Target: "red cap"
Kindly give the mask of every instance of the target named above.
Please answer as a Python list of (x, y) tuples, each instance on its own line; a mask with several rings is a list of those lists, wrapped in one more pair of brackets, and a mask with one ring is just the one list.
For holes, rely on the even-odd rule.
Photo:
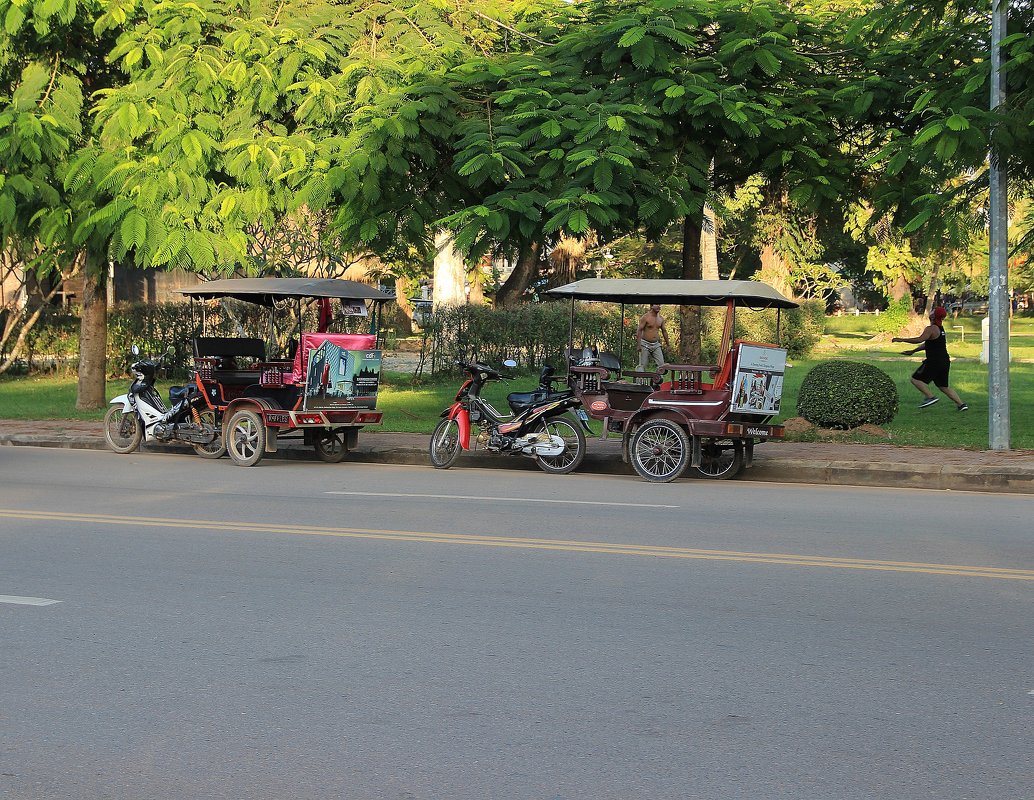
[(937, 307), (932, 311), (932, 316), (935, 322), (939, 322), (946, 318), (947, 312), (945, 308), (941, 307)]

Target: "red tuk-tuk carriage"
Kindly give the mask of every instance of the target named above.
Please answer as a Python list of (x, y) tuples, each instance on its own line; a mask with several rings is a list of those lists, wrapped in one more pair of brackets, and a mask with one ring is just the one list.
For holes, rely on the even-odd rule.
[[(383, 415), (376, 408), (381, 361), (378, 330), (384, 304), (395, 298), (360, 282), (334, 279), (287, 278), (218, 279), (178, 291), (191, 298), (192, 321), (195, 314), (195, 301), (231, 298), (269, 308), (271, 342), (276, 310), (293, 309), (298, 319), (298, 330), (283, 358), (270, 356), (263, 338), (197, 336), (193, 341), (195, 381), (221, 426), (226, 449), (234, 463), (245, 467), (257, 464), (266, 453), (276, 452), (279, 439), (299, 436), (314, 449), (319, 458), (329, 463), (339, 462), (356, 446), (360, 427), (380, 424)], [(303, 332), (303, 301), (320, 300), (328, 311), (332, 302), (340, 301), (348, 314), (370, 318), (370, 333)], [(204, 303), (200, 330), (205, 329)]]
[[(730, 479), (752, 464), (755, 443), (784, 437), (784, 428), (769, 423), (779, 411), (787, 351), (777, 345), (733, 339), (736, 308), (777, 309), (777, 340), (779, 310), (798, 307), (767, 284), (754, 281), (711, 281), (628, 279), (584, 279), (549, 291), (550, 295), (571, 299), (571, 336), (568, 380), (591, 417), (602, 422), (601, 438), (621, 435), (623, 457), (645, 481), (666, 482), (679, 478), (690, 467), (703, 478)], [(575, 300), (620, 303), (623, 331), (625, 304), (658, 304), (724, 307), (726, 312), (721, 342), (715, 364), (698, 365), (667, 363), (655, 372), (622, 371), (620, 354), (576, 350), (573, 345)]]

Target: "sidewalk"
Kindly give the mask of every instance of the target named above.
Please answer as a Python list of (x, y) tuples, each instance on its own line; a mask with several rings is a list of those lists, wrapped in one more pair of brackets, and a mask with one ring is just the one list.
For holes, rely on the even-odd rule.
[[(757, 445), (753, 467), (743, 472), (739, 480), (816, 484), (830, 484), (1034, 494), (1034, 451), (993, 452), (902, 447), (887, 444), (865, 445), (830, 442), (806, 443), (775, 442)], [(100, 421), (34, 421), (0, 420), (0, 446), (32, 446), (107, 450)], [(345, 461), (428, 465), (428, 435), (378, 432), (371, 429), (360, 432), (359, 445)], [(589, 438), (581, 472), (628, 475), (629, 479), (638, 480), (630, 466), (621, 462), (619, 441)], [(455, 468), (537, 469), (531, 459), (479, 453), (462, 455)], [(287, 440), (272, 458), (315, 460), (315, 454), (298, 441)], [(148, 445), (145, 450), (192, 452), (181, 445)]]

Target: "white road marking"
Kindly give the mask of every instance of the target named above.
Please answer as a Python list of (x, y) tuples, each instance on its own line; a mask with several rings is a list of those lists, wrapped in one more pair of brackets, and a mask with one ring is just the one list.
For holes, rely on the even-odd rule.
[(459, 499), (501, 502), (515, 502), (569, 504), (601, 506), (610, 506), (636, 508), (652, 508), (677, 509), (681, 506), (649, 503), (632, 503), (531, 498), (451, 495), (435, 494), (360, 492), (356, 491), (329, 491), (325, 494), (338, 495), (379, 497), (442, 499), (455, 500)]
[(0, 603), (39, 606), (46, 606), (56, 604), (63, 601), (44, 598), (0, 595)]

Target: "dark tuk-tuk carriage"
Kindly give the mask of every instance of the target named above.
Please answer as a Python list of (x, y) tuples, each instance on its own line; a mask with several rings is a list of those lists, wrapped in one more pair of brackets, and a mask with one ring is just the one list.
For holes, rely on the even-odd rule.
[[(381, 424), (382, 415), (376, 408), (381, 362), (379, 327), (383, 304), (395, 298), (367, 285), (348, 280), (297, 278), (249, 278), (214, 280), (179, 291), (191, 299), (191, 314), (194, 319), (196, 301), (231, 298), (269, 308), (271, 341), (275, 340), (273, 318), (277, 311), (294, 310), (299, 327), (282, 359), (267, 353), (264, 338), (197, 336), (193, 341), (195, 380), (222, 429), (223, 441), (233, 462), (246, 467), (259, 463), (265, 453), (276, 452), (278, 439), (300, 435), (324, 462), (339, 463), (356, 444), (361, 426)], [(341, 302), (346, 313), (370, 319), (369, 333), (332, 333), (326, 330), (302, 331), (303, 301), (319, 300), (330, 313), (330, 303)], [(201, 303), (201, 331), (205, 329), (205, 305)]]
[[(784, 437), (784, 428), (770, 422), (779, 413), (787, 351), (775, 344), (733, 340), (736, 308), (784, 310), (798, 306), (768, 285), (754, 281), (710, 281), (627, 279), (585, 279), (548, 291), (553, 296), (571, 299), (571, 342), (568, 380), (591, 417), (602, 422), (602, 437), (621, 435), (623, 456), (643, 479), (656, 482), (674, 481), (690, 467), (703, 478), (722, 479), (734, 477), (751, 464), (755, 443)], [(623, 331), (625, 304), (660, 304), (722, 307), (726, 310), (723, 332), (715, 363), (699, 365), (667, 363), (654, 372), (624, 371), (621, 367), (621, 354), (576, 350), (573, 345), (575, 300), (621, 303)]]

